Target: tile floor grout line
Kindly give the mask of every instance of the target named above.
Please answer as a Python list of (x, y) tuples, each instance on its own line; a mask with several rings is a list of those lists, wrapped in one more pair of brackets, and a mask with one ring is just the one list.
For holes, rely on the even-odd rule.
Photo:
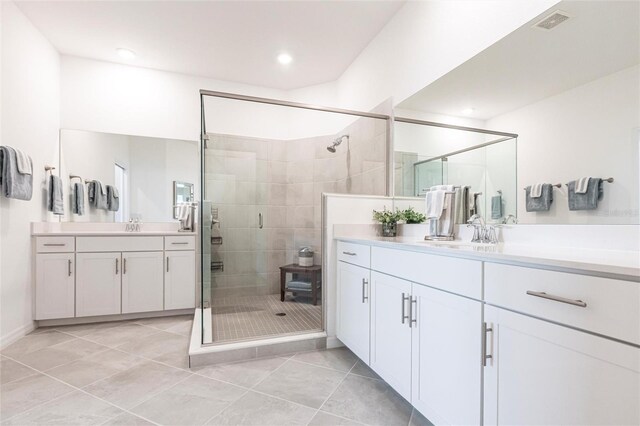
[[(331, 398), (344, 382), (347, 378), (353, 369), (357, 364), (357, 360), (356, 360), (353, 365), (338, 384), (336, 387), (330, 394), (323, 402), (317, 410), (316, 414), (314, 416), (318, 414), (322, 409), (328, 400)], [(343, 417), (338, 415), (338, 417), (340, 417), (345, 419), (347, 419)], [(332, 414), (334, 413), (330, 413), (328, 414)], [(352, 419), (348, 419), (346, 420), (350, 420)], [(361, 422), (356, 422), (359, 423)]]
[[(307, 361), (303, 361), (295, 358), (295, 354), (293, 357), (289, 358), (292, 361), (299, 363), (308, 365), (325, 369), (330, 370), (336, 372), (349, 374), (349, 373), (353, 367), (353, 366), (347, 371), (341, 370), (334, 368), (317, 364), (312, 363)], [(298, 354), (297, 352), (296, 355)]]
[[(142, 416), (140, 416), (130, 411), (111, 402), (90, 393), (81, 388), (75, 386), (65, 382), (42, 371), (37, 370), (39, 373), (51, 379), (82, 393), (99, 400), (105, 403), (137, 417), (139, 417), (156, 425), (158, 424)], [(34, 410), (47, 404), (69, 395), (74, 392), (68, 392), (58, 397), (54, 398), (51, 400), (47, 401), (37, 404), (29, 409), (3, 420), (3, 423), (8, 420), (12, 419), (20, 415), (28, 413)], [(122, 414), (123, 413), (119, 413), (118, 416), (114, 416), (112, 419), (106, 420), (109, 421)], [(11, 359), (14, 361), (26, 366), (15, 359)]]

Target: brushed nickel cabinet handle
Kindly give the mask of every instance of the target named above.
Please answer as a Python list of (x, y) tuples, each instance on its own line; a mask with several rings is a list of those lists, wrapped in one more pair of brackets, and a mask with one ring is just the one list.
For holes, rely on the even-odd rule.
[(364, 278), (362, 280), (362, 303), (366, 303), (366, 300), (368, 300), (368, 296), (366, 294), (366, 287), (364, 286), (368, 285), (368, 281)]
[(548, 294), (544, 292), (526, 291), (526, 294), (532, 296), (550, 300), (575, 306), (581, 307), (585, 307), (588, 305), (581, 300), (576, 300)]
[(46, 246), (51, 247), (62, 247), (66, 245), (65, 243), (45, 243), (42, 245)]
[(123, 259), (123, 274), (126, 274), (126, 260), (128, 259), (124, 258)]
[(115, 274), (118, 275), (119, 273), (119, 260), (117, 257), (115, 260)]
[(402, 324), (405, 324), (405, 320), (408, 320), (409, 318), (405, 311), (405, 302), (409, 300), (409, 296), (405, 295), (405, 293), (402, 293), (401, 306), (401, 320)]
[[(417, 325), (417, 297), (414, 297), (416, 298), (409, 296), (411, 297), (410, 301), (409, 318), (409, 327), (412, 329), (413, 325)], [(415, 307), (416, 317), (414, 317), (414, 305)]]
[(186, 245), (190, 243), (188, 242), (173, 242), (170, 244), (177, 245)]
[(69, 258), (68, 263), (68, 276), (71, 276), (72, 274), (72, 262)]
[(487, 360), (493, 358), (493, 356), (487, 353), (487, 336), (489, 332), (493, 333), (493, 328), (488, 326), (486, 322), (483, 322), (482, 329), (482, 339), (481, 343), (482, 349), (481, 348), (482, 358), (482, 366), (485, 367), (487, 366)]
[(166, 259), (166, 272), (169, 272), (169, 256), (167, 256)]
[(342, 253), (345, 255), (352, 256), (356, 256), (356, 253), (352, 252), (343, 251)]

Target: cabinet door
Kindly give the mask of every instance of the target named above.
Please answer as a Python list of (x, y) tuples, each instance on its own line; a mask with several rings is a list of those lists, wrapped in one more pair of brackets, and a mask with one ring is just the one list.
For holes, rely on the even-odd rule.
[(525, 425), (567, 425), (640, 424), (640, 349), (635, 347), (497, 308), (486, 306), (484, 319), (493, 331), (487, 334), (487, 353), (492, 356), (485, 367), (484, 396), (484, 424)]
[(158, 311), (163, 310), (164, 300), (164, 295), (163, 252), (132, 252), (122, 254), (122, 313)]
[(411, 401), (411, 325), (411, 319), (409, 314), (411, 301), (411, 283), (403, 280), (372, 271), (371, 276), (372, 283), (371, 308), (371, 368), (407, 400)]
[(195, 251), (167, 251), (165, 254), (165, 283), (164, 310), (195, 308)]
[(370, 270), (343, 262), (338, 262), (337, 301), (338, 305), (337, 332), (337, 338), (365, 363), (369, 364), (370, 346), (370, 293), (369, 278)]
[(61, 253), (57, 254), (36, 254), (36, 312), (35, 319), (39, 320), (63, 318), (72, 318), (75, 314), (75, 257), (73, 253)]
[(122, 264), (121, 253), (76, 253), (77, 262), (76, 269), (76, 317), (121, 314), (121, 276)]
[(482, 366), (481, 360), (482, 312), (482, 303), (477, 301), (413, 283), (412, 294), (415, 301), (412, 313), (415, 320), (412, 330), (412, 404), (434, 424), (481, 424), (481, 384)]

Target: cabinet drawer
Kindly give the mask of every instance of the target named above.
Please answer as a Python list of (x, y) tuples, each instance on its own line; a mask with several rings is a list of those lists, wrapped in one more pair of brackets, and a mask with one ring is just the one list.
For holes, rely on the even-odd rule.
[(71, 236), (60, 236), (56, 237), (36, 237), (36, 248), (38, 253), (46, 253), (69, 252), (73, 252), (75, 249), (75, 238)]
[(338, 260), (361, 266), (366, 268), (370, 268), (370, 256), (371, 250), (370, 246), (339, 241), (337, 247), (337, 252)]
[(440, 289), (480, 300), (482, 296), (482, 265), (480, 261), (463, 259), (402, 250), (373, 247), (371, 254), (371, 269), (417, 283)]
[(111, 237), (109, 236), (101, 237), (77, 237), (76, 242), (77, 252), (115, 252), (138, 251), (163, 251), (163, 236), (117, 236)]
[(164, 238), (164, 250), (195, 250), (195, 236), (168, 236)]
[(633, 343), (640, 344), (640, 283), (559, 272), (499, 264), (485, 263), (485, 301), (491, 304), (552, 321)]

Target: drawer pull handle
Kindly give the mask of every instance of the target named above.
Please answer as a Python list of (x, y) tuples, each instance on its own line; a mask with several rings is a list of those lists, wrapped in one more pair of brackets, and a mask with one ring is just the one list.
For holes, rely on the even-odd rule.
[(166, 272), (169, 272), (169, 256), (167, 256), (166, 259)]
[(356, 256), (356, 253), (352, 252), (343, 251), (342, 253), (345, 255), (352, 256)]
[(190, 243), (186, 242), (173, 242), (170, 244), (177, 245), (186, 245)]
[(538, 297), (550, 300), (568, 304), (575, 306), (582, 307), (586, 307), (587, 305), (586, 303), (580, 300), (575, 300), (562, 297), (548, 294), (544, 292), (526, 291), (527, 295)]
[(44, 243), (44, 246), (51, 247), (62, 247), (66, 245), (65, 243)]
[(119, 273), (119, 260), (117, 257), (115, 260), (115, 274), (118, 275)]
[(72, 274), (72, 262), (69, 258), (68, 263), (68, 276), (71, 276)]
[(405, 307), (406, 306), (405, 302), (409, 300), (409, 296), (404, 293), (402, 293), (401, 308), (401, 323), (404, 324), (405, 324), (405, 320), (409, 320), (409, 316), (407, 314), (406, 316)]
[(366, 294), (366, 287), (364, 286), (368, 285), (368, 281), (364, 278), (362, 280), (362, 303), (366, 303), (366, 300), (368, 300), (368, 296)]
[(126, 260), (128, 259), (124, 258), (123, 259), (123, 274), (126, 274), (126, 263), (127, 265)]

